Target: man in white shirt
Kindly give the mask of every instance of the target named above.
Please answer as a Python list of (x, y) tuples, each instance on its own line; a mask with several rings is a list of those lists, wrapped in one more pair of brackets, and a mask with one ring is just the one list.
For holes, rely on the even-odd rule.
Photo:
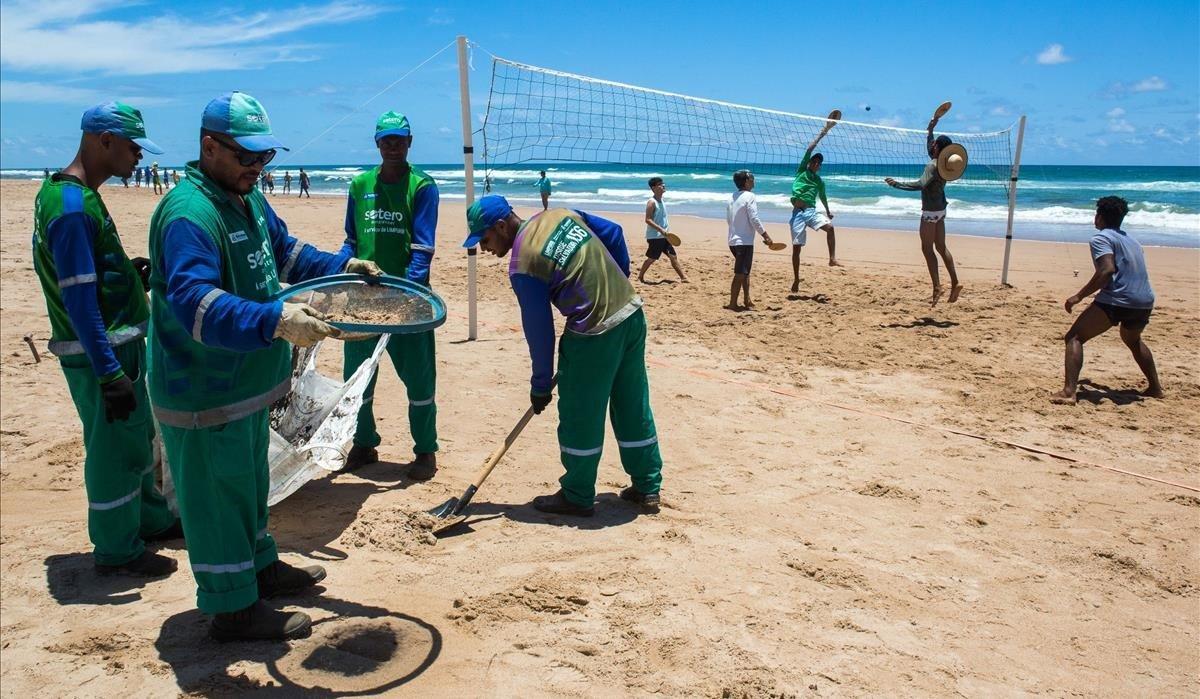
[[(754, 235), (759, 233), (768, 246), (772, 243), (759, 218), (756, 197), (753, 192), (755, 181), (753, 174), (747, 170), (739, 170), (733, 174), (733, 180), (738, 189), (727, 206), (728, 243), (734, 258), (734, 274), (730, 291), (730, 303), (724, 308), (735, 311), (753, 310), (755, 307), (750, 298), (750, 289), (749, 276), (752, 267)], [(743, 305), (739, 306), (736, 299), (740, 288), (743, 295)]]

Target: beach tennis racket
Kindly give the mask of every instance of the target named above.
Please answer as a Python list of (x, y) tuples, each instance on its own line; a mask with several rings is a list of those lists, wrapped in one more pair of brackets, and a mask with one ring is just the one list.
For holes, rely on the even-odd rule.
[(672, 246), (680, 246), (682, 242), (680, 236), (670, 232), (665, 233), (665, 237), (668, 242)]
[(932, 118), (936, 120), (941, 118), (950, 111), (952, 104), (949, 100), (939, 105), (935, 111)]
[(374, 277), (356, 274), (339, 274), (309, 280), (289, 287), (275, 295), (274, 300), (306, 303), (326, 316), (326, 322), (343, 331), (342, 340), (358, 340), (382, 334), (410, 334), (426, 332), (442, 325), (446, 319), (446, 307), (444, 301), (430, 289), (409, 280), (391, 276)]
[(825, 125), (825, 130), (828, 131), (842, 118), (842, 112), (838, 109), (834, 109), (827, 115), (827, 121)]
[(784, 250), (787, 246), (787, 244), (782, 242), (772, 242), (767, 245), (770, 250), (775, 251), (779, 251)]

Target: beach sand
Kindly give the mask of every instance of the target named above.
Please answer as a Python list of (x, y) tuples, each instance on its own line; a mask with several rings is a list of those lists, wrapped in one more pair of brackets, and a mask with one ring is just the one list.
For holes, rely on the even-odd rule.
[[(966, 288), (960, 303), (927, 307), (928, 282), (915, 233), (839, 230), (840, 270), (827, 267), (823, 234), (809, 237), (800, 294), (790, 295), (790, 254), (758, 248), (753, 275), (754, 314), (724, 311), (731, 265), (722, 222), (673, 216), (682, 262), (693, 283), (639, 284), (650, 328), (647, 352), (653, 402), (664, 461), (664, 511), (643, 516), (615, 496), (626, 483), (610, 433), (599, 473), (597, 515), (592, 521), (544, 516), (526, 504), (535, 495), (554, 491), (560, 470), (553, 411), (534, 419), (476, 497), (471, 524), (433, 541), (412, 514), (459, 494), (528, 405), (528, 358), (504, 261), (479, 257), (479, 341), (467, 344), (462, 204), (444, 203), (432, 283), (452, 311), (438, 337), (440, 472), (430, 483), (413, 483), (397, 475), (410, 454), (403, 387), (386, 367), (377, 397), (384, 463), (312, 482), (273, 509), (271, 525), (285, 560), (322, 562), (330, 571), (322, 594), (287, 601), (315, 617), (313, 637), (288, 644), (216, 644), (207, 639), (184, 550), (167, 548), (182, 570), (165, 580), (141, 584), (94, 576), (85, 521), (80, 430), (57, 361), (44, 350), (49, 329), (28, 250), (35, 183), (0, 184), (2, 309), (0, 571), (3, 696), (223, 695), (260, 688), (288, 696), (303, 688), (422, 696), (712, 696), (1060, 694), (1178, 696), (1200, 693), (1200, 378), (1200, 258), (1196, 249), (1146, 249), (1158, 306), (1147, 331), (1168, 398), (1139, 400), (1144, 380), (1115, 330), (1087, 344), (1080, 404), (1055, 407), (1046, 399), (1062, 382), (1062, 336), (1072, 319), (1060, 306), (1092, 273), (1085, 244), (1015, 242), (1010, 289), (998, 284), (1003, 240), (950, 236)], [(271, 199), (293, 233), (328, 250), (342, 244), (343, 199)], [(131, 255), (144, 254), (153, 194), (110, 186), (102, 191)], [(625, 227), (635, 267), (645, 251), (637, 215), (614, 215)], [(35, 365), (22, 337), (31, 332), (44, 357)], [(675, 278), (665, 260), (651, 269), (651, 280)]]

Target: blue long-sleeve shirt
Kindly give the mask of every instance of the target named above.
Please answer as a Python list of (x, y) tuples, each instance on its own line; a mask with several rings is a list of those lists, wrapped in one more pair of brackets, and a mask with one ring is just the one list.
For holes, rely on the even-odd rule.
[(71, 279), (75, 282), (60, 289), (63, 304), (76, 335), (98, 378), (105, 382), (122, 376), (122, 369), (109, 342), (99, 305), (96, 268), (93, 250), (98, 233), (94, 219), (81, 211), (61, 215), (49, 225), (47, 233), (56, 271), (60, 280)]
[[(410, 262), (405, 273), (408, 280), (429, 286), (431, 263), (435, 250), (440, 196), (436, 186), (426, 186), (419, 189), (414, 198), (411, 228), (412, 233)], [(354, 196), (348, 196), (345, 223), (346, 238), (340, 253), (348, 258), (357, 256), (357, 235)]]
[[(555, 342), (556, 338), (549, 283), (527, 274), (510, 274), (510, 281), (520, 305), (523, 329), (529, 348), (532, 367), (531, 388), (534, 393), (545, 395), (551, 392), (554, 372)], [(621, 226), (613, 221), (575, 210), (590, 230), (603, 244), (624, 274), (629, 275), (629, 254)]]
[[(185, 328), (191, 328), (202, 299), (221, 284), (221, 262), (219, 248), (208, 234), (188, 219), (176, 219), (164, 231), (164, 249), (170, 251), (163, 259), (168, 305)], [(266, 348), (272, 343), (282, 310), (281, 301), (256, 302), (227, 293), (212, 299), (203, 316), (200, 338), (203, 344), (243, 352)], [(323, 252), (290, 236), (283, 220), (278, 217), (270, 206), (265, 205), (266, 222), (280, 282), (293, 283), (341, 272), (348, 261), (349, 255)]]

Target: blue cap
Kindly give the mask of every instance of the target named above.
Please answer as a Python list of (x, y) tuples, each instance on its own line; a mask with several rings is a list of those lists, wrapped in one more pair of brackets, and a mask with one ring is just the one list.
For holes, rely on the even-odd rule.
[(147, 138), (143, 119), (140, 111), (129, 105), (116, 101), (110, 101), (92, 107), (83, 114), (81, 121), (81, 130), (86, 133), (100, 133), (109, 132), (128, 139), (143, 149), (153, 154), (163, 154), (163, 150)]
[(265, 108), (253, 97), (245, 93), (234, 91), (223, 95), (209, 102), (204, 111), (202, 119), (202, 128), (211, 131), (228, 135), (240, 146), (248, 151), (259, 152), (275, 149), (280, 150), (289, 150), (273, 135)]
[(469, 235), (463, 244), (463, 248), (471, 248), (477, 245), (482, 238), (485, 231), (499, 221), (508, 217), (514, 211), (505, 198), (499, 195), (487, 195), (473, 203), (467, 210), (467, 216)]

